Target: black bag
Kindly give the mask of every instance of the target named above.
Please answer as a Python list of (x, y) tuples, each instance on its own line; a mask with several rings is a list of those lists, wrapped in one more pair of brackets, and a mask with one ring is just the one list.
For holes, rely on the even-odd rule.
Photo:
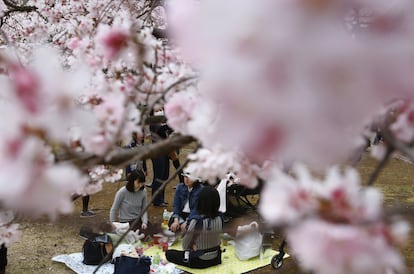
[[(111, 252), (112, 247), (112, 243), (111, 239), (108, 235), (104, 234), (105, 235), (100, 235), (90, 239), (85, 240), (83, 247), (83, 263), (87, 265), (99, 265), (103, 260), (109, 252)], [(111, 259), (109, 255), (105, 262)]]
[(150, 269), (151, 261), (150, 257), (144, 255), (137, 258), (121, 255), (120, 257), (116, 257), (115, 259), (114, 266), (114, 273), (112, 274), (148, 274), (150, 273)]

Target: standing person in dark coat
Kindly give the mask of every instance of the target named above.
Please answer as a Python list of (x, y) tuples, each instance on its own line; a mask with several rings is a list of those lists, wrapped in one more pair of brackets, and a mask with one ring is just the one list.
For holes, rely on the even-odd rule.
[[(169, 178), (170, 160), (173, 162), (173, 166), (177, 169), (181, 166), (177, 154), (176, 150), (167, 155), (164, 155), (151, 159), (153, 167), (153, 179), (151, 187), (152, 187), (152, 196), (159, 189), (163, 182)], [(173, 129), (165, 123), (161, 124), (156, 124), (150, 125), (150, 129), (152, 140), (152, 142), (157, 142), (157, 141), (166, 139), (173, 133)], [(153, 201), (153, 205), (156, 206), (166, 207), (169, 205), (167, 204), (164, 197), (165, 189), (163, 189), (157, 196)], [(158, 109), (151, 113), (155, 116), (164, 116), (164, 113), (162, 109)], [(179, 179), (180, 183), (184, 183), (184, 177), (179, 173)]]
[[(143, 171), (143, 172), (146, 176), (147, 172), (146, 160), (145, 162), (145, 160), (140, 160), (135, 163), (130, 164), (126, 166), (125, 173), (125, 177), (129, 176), (128, 175), (128, 174), (137, 169)], [(131, 141), (126, 148), (133, 148), (141, 146), (143, 146), (143, 138), (138, 136), (137, 132), (133, 132), (132, 135), (132, 139)]]
[[(170, 162), (169, 155), (163, 155), (151, 159), (153, 168), (153, 180), (151, 185), (152, 189), (152, 196), (160, 188), (163, 182), (169, 178)], [(163, 125), (151, 125), (150, 128), (151, 133), (153, 142), (157, 142), (159, 140), (166, 139), (168, 136), (170, 128), (165, 124)], [(163, 189), (155, 198), (153, 201), (154, 206), (166, 207), (169, 205), (165, 201), (165, 189)]]

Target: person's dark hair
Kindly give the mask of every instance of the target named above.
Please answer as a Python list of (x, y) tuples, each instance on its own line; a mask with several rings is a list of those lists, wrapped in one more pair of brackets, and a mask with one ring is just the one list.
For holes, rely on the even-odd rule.
[(213, 218), (217, 217), (219, 214), (220, 198), (219, 194), (217, 190), (211, 186), (207, 185), (209, 186), (204, 186), (199, 195), (197, 207), (197, 210), (200, 215), (205, 215), (206, 217)]
[[(137, 180), (140, 182), (145, 182), (145, 174), (140, 170), (134, 170), (128, 174), (127, 179), (126, 189), (130, 192), (135, 192), (134, 185), (135, 180)], [(144, 189), (145, 186), (143, 185), (140, 189), (140, 190)]]
[(202, 185), (202, 182), (200, 180), (197, 180), (193, 181), (193, 183), (192, 187), (194, 188), (197, 188), (198, 186)]

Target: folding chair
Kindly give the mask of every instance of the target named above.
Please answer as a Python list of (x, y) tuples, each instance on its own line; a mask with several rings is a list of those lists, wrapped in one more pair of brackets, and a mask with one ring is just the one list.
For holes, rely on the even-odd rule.
[(246, 207), (249, 209), (256, 210), (257, 205), (259, 201), (260, 197), (256, 197), (256, 199), (253, 198), (253, 196), (260, 195), (263, 185), (263, 181), (260, 179), (257, 187), (253, 189), (248, 188), (248, 187), (238, 184), (233, 184), (227, 187), (227, 193), (229, 196), (233, 196), (236, 200), (238, 208), (239, 207)]

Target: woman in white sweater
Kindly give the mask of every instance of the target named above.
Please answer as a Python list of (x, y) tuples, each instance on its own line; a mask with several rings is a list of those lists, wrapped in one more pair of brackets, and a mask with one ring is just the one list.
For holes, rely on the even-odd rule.
[[(135, 170), (128, 174), (127, 180), (127, 184), (123, 187), (117, 191), (112, 206), (110, 210), (110, 216), (109, 218), (111, 222), (119, 222), (124, 223), (128, 222), (132, 226), (133, 222), (139, 217), (144, 209), (147, 205), (147, 194), (145, 188), (145, 177), (144, 173), (140, 170)], [(132, 230), (140, 229), (140, 231), (146, 231), (148, 224), (148, 219), (147, 212), (144, 212), (136, 226), (132, 227)]]

